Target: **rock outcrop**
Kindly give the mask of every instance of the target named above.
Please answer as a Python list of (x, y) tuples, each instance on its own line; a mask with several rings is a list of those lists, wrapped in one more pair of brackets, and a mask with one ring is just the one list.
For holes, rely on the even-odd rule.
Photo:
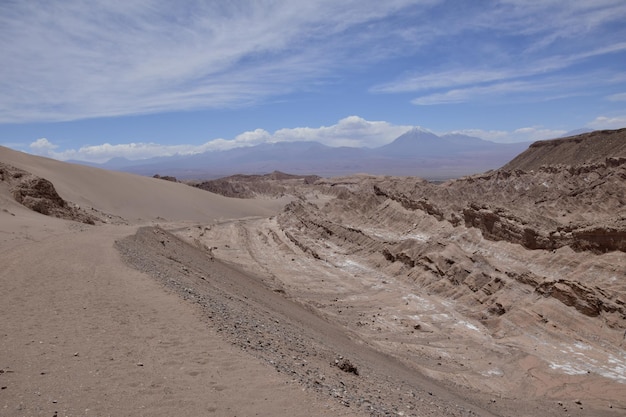
[(15, 200), (19, 203), (32, 210), (46, 215), (71, 220), (94, 225), (98, 218), (86, 212), (79, 207), (64, 200), (57, 192), (53, 184), (44, 178), (36, 176), (28, 172), (0, 162), (0, 181), (7, 183)]

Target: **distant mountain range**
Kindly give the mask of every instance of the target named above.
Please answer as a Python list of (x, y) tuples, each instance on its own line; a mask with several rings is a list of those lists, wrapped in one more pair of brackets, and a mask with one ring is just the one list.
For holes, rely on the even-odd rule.
[(445, 179), (482, 172), (500, 167), (528, 148), (530, 142), (507, 144), (490, 142), (479, 138), (457, 134), (439, 136), (419, 128), (415, 128), (400, 136), (389, 144), (376, 148), (330, 147), (317, 142), (283, 142), (246, 147), (222, 151), (211, 151), (199, 154), (152, 158), (143, 160), (129, 160), (122, 158), (114, 158), (103, 164), (88, 164), (102, 168), (152, 176), (156, 174), (174, 176), (180, 179), (211, 179), (237, 174), (263, 174), (277, 170), (300, 175), (313, 174), (327, 177), (360, 173), (379, 175), (415, 176), (434, 180)]

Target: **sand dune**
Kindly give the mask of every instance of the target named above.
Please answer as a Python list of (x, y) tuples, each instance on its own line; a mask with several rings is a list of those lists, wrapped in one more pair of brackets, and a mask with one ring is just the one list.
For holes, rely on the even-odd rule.
[(182, 184), (124, 173), (104, 170), (75, 164), (69, 164), (51, 159), (34, 156), (0, 147), (0, 160), (44, 178), (52, 182), (60, 195), (65, 199), (86, 208), (94, 208), (105, 213), (121, 217), (129, 221), (161, 219), (166, 220), (210, 221), (217, 219), (269, 215), (278, 211), (282, 205), (280, 201), (249, 201), (233, 200), (192, 188)]

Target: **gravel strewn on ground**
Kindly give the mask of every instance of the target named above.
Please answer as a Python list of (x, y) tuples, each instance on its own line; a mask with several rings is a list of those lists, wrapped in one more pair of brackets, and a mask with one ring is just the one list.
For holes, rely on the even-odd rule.
[(215, 328), (230, 342), (270, 364), (278, 371), (289, 375), (309, 391), (333, 397), (342, 404), (369, 415), (489, 416), (493, 414), (451, 393), (431, 380), (416, 373), (396, 360), (373, 350), (341, 328), (328, 322), (311, 310), (285, 297), (280, 289), (273, 290), (257, 277), (250, 276), (212, 258), (210, 252), (193, 247), (162, 229), (148, 227), (139, 229), (137, 234), (116, 242), (116, 246), (127, 263), (152, 276), (190, 302), (197, 303)]

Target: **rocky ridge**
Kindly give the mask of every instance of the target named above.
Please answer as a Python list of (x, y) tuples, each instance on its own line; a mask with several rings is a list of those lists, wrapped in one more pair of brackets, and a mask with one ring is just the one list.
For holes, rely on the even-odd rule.
[(586, 165), (602, 164), (609, 160), (626, 158), (626, 128), (622, 129), (595, 131), (565, 138), (540, 141), (533, 143), (528, 150), (522, 153), (502, 167), (503, 170), (522, 170), (527, 171), (536, 170), (543, 166), (556, 166), (561, 165), (575, 167)]

